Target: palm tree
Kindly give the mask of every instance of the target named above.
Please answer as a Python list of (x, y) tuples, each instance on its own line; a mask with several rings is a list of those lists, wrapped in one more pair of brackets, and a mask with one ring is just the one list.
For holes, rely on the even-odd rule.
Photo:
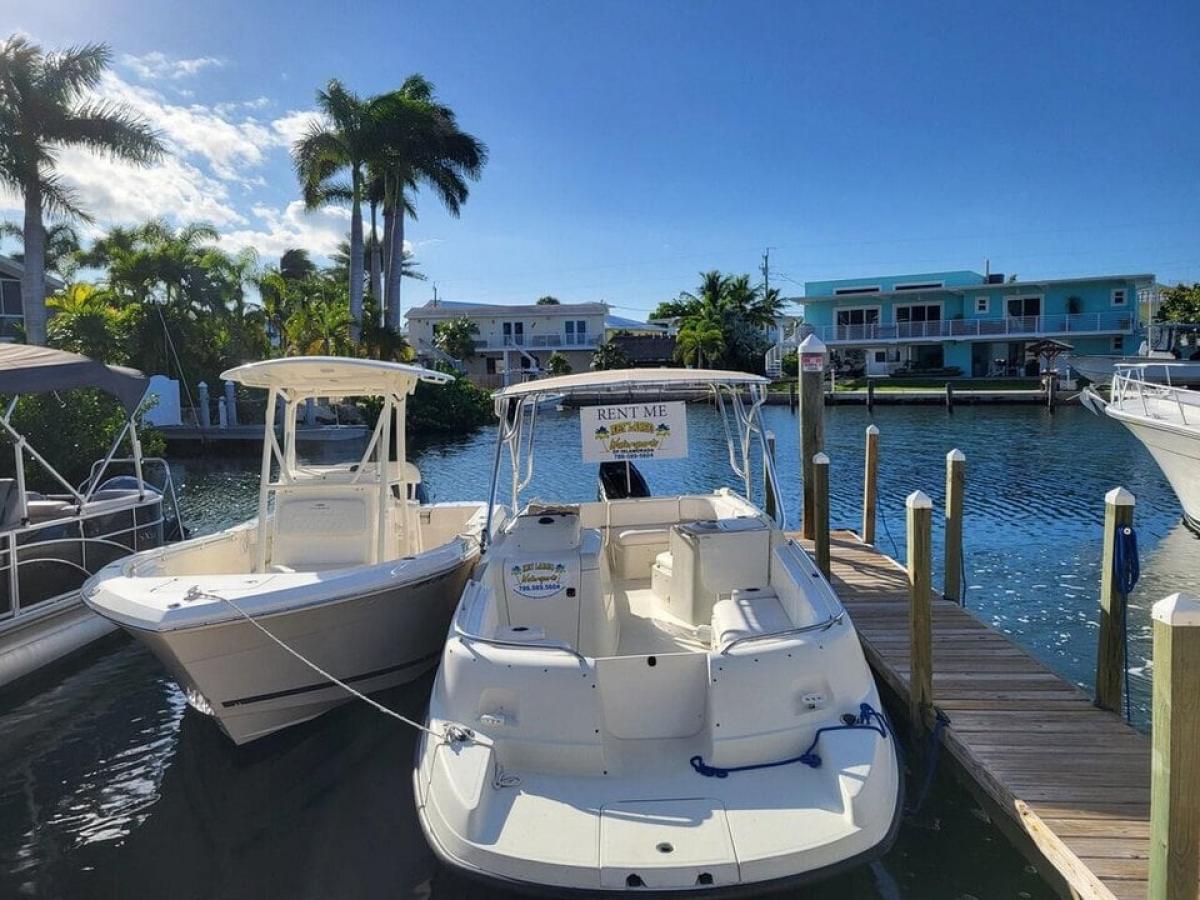
[(475, 356), (475, 337), (479, 332), (479, 327), (467, 317), (462, 316), (439, 323), (434, 328), (434, 344), (437, 349), (461, 362)]
[(685, 365), (691, 365), (694, 360), (696, 368), (703, 368), (706, 361), (711, 366), (720, 358), (725, 348), (725, 332), (718, 319), (702, 316), (697, 316), (688, 319), (679, 330), (677, 337), (677, 349), (681, 359)]
[(405, 216), (414, 212), (407, 195), (422, 185), (430, 187), (452, 216), (458, 216), (469, 195), (468, 180), (478, 180), (487, 157), (486, 145), (460, 129), (452, 109), (436, 101), (432, 84), (421, 75), (415, 74), (408, 77), (399, 89), (374, 99), (371, 103), (377, 138), (375, 164), (384, 181), (385, 226), (390, 215), (390, 235), (385, 228), (384, 268), (388, 275), (385, 290), (385, 306), (388, 326), (398, 329), (401, 323), (401, 278), (393, 276), (404, 255)]
[(127, 361), (122, 344), (122, 334), (127, 328), (127, 310), (122, 310), (111, 303), (106, 291), (86, 283), (74, 283), (67, 286), (63, 291), (47, 300), (47, 306), (55, 312), (48, 329), (48, 339), (53, 346), (74, 352), (109, 363), (123, 363)]
[[(348, 278), (351, 322), (350, 335), (354, 342), (359, 341), (364, 288), (362, 204), (367, 162), (371, 157), (375, 136), (369, 104), (347, 89), (336, 78), (317, 94), (317, 106), (323, 114), (323, 120), (314, 123), (293, 147), (293, 161), (302, 186), (306, 208), (313, 209), (334, 202), (351, 202), (350, 254)], [(347, 175), (351, 178), (349, 185), (332, 180)]]
[(87, 98), (88, 91), (97, 85), (112, 56), (107, 45), (88, 44), (49, 54), (23, 36), (15, 35), (0, 45), (0, 182), (24, 197), (24, 269), (22, 284), (26, 334), (30, 343), (43, 344), (46, 339), (45, 275), (46, 241), (43, 213), (87, 219), (74, 194), (54, 172), (56, 151), (67, 146), (79, 146), (139, 165), (150, 164), (162, 154), (163, 146), (153, 129), (121, 104)]
[[(59, 221), (45, 228), (45, 270), (65, 279), (71, 278), (79, 267), (78, 256), (81, 250), (79, 235), (74, 226), (67, 221)], [(13, 222), (5, 221), (0, 223), (0, 236), (14, 237), (23, 244), (25, 231)], [(20, 262), (24, 261), (24, 251), (19, 251), (9, 255)]]
[(292, 248), (284, 251), (280, 258), (278, 271), (281, 277), (290, 281), (299, 281), (316, 273), (317, 267), (312, 261), (307, 250), (300, 248)]

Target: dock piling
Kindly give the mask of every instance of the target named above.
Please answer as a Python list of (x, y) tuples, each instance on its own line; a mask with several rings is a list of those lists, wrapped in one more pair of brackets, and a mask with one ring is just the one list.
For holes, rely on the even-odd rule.
[[(772, 483), (767, 474), (767, 466), (763, 465), (763, 480), (765, 511), (769, 517), (775, 518), (777, 509), (777, 501)], [(764, 435), (765, 441), (765, 452), (774, 463), (776, 456), (776, 437), (773, 431), (767, 430)]]
[(952, 382), (947, 381), (945, 388), (945, 404), (948, 412), (953, 412), (954, 400), (954, 390)]
[(1149, 883), (1148, 897), (1152, 900), (1194, 900), (1200, 892), (1200, 755), (1195, 751), (1200, 744), (1200, 697), (1195, 689), (1200, 673), (1200, 598), (1177, 593), (1158, 601), (1153, 608), (1153, 708)]
[(800, 402), (799, 406), (803, 492), (802, 534), (804, 539), (814, 539), (814, 491), (812, 463), (815, 456), (823, 450), (823, 417), (824, 407), (823, 384), (825, 364), (827, 358), (825, 345), (814, 335), (809, 334), (799, 346), (800, 376)]
[(943, 597), (961, 603), (963, 595), (962, 575), (963, 571), (963, 509), (965, 485), (965, 455), (957, 448), (950, 451), (946, 457), (945, 541), (945, 564)]
[(1095, 702), (1100, 708), (1112, 711), (1121, 711), (1123, 702), (1123, 688), (1127, 662), (1125, 658), (1125, 629), (1127, 597), (1121, 593), (1116, 581), (1114, 566), (1116, 542), (1119, 530), (1133, 526), (1135, 496), (1122, 487), (1117, 487), (1106, 494), (1101, 569), (1100, 602), (1100, 622), (1097, 657)]
[(867, 378), (867, 390), (866, 401), (868, 412), (873, 412), (875, 389), (875, 379)]
[(202, 381), (198, 383), (198, 399), (197, 397), (199, 427), (207, 429), (212, 427), (209, 388), (206, 382)]
[(812, 466), (814, 481), (814, 539), (816, 562), (818, 567), (828, 579), (831, 573), (830, 560), (829, 494), (829, 471), (830, 459), (825, 453), (819, 452), (813, 457)]
[(932, 502), (926, 494), (918, 490), (906, 497), (907, 539), (907, 567), (909, 587), (909, 617), (910, 668), (909, 675), (909, 719), (915, 735), (922, 734), (932, 721), (932, 627), (931, 536)]
[(236, 386), (234, 382), (228, 380), (224, 382), (224, 392), (226, 415), (226, 426), (237, 426), (238, 422), (236, 392)]
[(864, 543), (873, 545), (875, 541), (877, 495), (879, 428), (873, 424), (866, 427), (865, 450), (864, 483), (861, 536)]

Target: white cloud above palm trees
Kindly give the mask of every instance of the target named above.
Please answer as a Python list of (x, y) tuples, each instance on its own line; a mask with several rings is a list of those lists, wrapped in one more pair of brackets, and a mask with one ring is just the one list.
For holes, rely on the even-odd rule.
[(119, 63), (143, 80), (159, 80), (164, 79), (177, 80), (193, 76), (206, 69), (222, 67), (225, 63), (221, 59), (214, 57), (201, 57), (186, 59), (172, 58), (158, 50), (141, 55), (124, 54), (120, 58)]

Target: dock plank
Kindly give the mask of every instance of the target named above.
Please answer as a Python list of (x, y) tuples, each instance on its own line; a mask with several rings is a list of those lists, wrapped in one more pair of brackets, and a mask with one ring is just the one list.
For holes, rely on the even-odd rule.
[[(998, 631), (955, 604), (936, 596), (933, 603), (933, 700), (952, 719), (942, 742), (961, 769), (1021, 827), (1047, 863), (1054, 867), (1078, 897), (1108, 900), (1145, 900), (1148, 892), (1150, 741), (1116, 715), (1096, 708), (1088, 695)], [(868, 660), (880, 681), (905, 700), (908, 688), (908, 577), (901, 565), (848, 531), (831, 534), (831, 582), (852, 617)]]

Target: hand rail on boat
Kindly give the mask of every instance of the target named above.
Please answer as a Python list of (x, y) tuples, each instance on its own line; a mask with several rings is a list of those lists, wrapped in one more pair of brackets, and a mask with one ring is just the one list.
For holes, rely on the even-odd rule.
[(476, 581), (470, 581), (464, 589), (464, 596), (458, 613), (453, 620), (453, 631), (455, 636), (465, 641), (476, 642), (491, 646), (524, 650), (546, 650), (562, 652), (572, 655), (585, 665), (590, 665), (590, 660), (566, 642), (550, 640), (536, 642), (525, 642), (484, 636), (467, 630), (461, 625), (461, 620), (473, 606), (476, 598), (482, 589), (482, 585)]
[(824, 620), (813, 624), (770, 632), (766, 632), (747, 635), (737, 638), (723, 645), (720, 650), (721, 655), (728, 655), (729, 651), (739, 644), (764, 640), (775, 640), (807, 633), (827, 630), (842, 621), (847, 612), (843, 609), (839, 612), (831, 615)]

